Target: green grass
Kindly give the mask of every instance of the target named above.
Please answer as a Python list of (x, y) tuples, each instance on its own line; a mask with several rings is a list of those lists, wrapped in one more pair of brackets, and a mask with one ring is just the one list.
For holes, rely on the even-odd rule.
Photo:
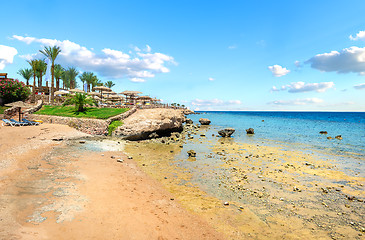
[(111, 136), (113, 131), (118, 127), (123, 125), (123, 122), (121, 121), (113, 121), (108, 127), (108, 135)]
[(129, 110), (128, 108), (100, 108), (90, 107), (86, 108), (86, 111), (82, 112), (77, 112), (74, 106), (51, 106), (45, 105), (38, 111), (34, 114), (45, 115), (61, 116), (68, 117), (87, 118), (102, 119), (106, 119), (113, 116), (118, 115), (125, 112)]
[(4, 114), (4, 111), (10, 107), (0, 106), (0, 114)]

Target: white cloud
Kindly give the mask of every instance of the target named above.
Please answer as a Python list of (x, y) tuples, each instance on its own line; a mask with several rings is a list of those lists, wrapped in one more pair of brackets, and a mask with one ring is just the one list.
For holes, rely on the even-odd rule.
[(146, 45), (145, 51), (147, 52), (151, 52), (151, 47), (148, 45)]
[(349, 37), (349, 39), (354, 41), (361, 40), (365, 41), (365, 31), (359, 31), (354, 38), (351, 34)]
[(16, 48), (15, 50), (15, 48), (3, 45), (0, 45), (0, 70), (2, 70), (4, 69), (6, 65), (14, 63), (13, 62), (14, 57), (18, 52)]
[(232, 45), (228, 46), (228, 49), (232, 50), (237, 48), (237, 45)]
[(334, 83), (332, 82), (313, 83), (297, 82), (292, 82), (291, 84), (282, 86), (280, 89), (274, 86), (272, 87), (271, 91), (281, 91), (288, 90), (289, 93), (310, 92), (311, 91), (321, 92), (324, 92), (329, 89), (334, 87)]
[(272, 72), (273, 76), (278, 77), (284, 76), (288, 74), (291, 71), (287, 69), (282, 67), (283, 66), (277, 65), (272, 65), (274, 66), (269, 66), (268, 69)]
[(214, 81), (215, 79), (211, 77), (207, 79), (210, 81)]
[(280, 105), (304, 105), (313, 104), (322, 103), (323, 101), (322, 99), (316, 98), (307, 98), (303, 99), (287, 100), (278, 100), (270, 102), (267, 104)]
[[(150, 46), (146, 45), (145, 54), (137, 47), (134, 48), (135, 53), (128, 54), (121, 51), (108, 48), (102, 49), (100, 54), (76, 43), (66, 40), (47, 39), (43, 38), (41, 39), (30, 37), (25, 37), (14, 35), (13, 38), (28, 44), (35, 43), (39, 43), (45, 46), (58, 46), (61, 48), (61, 52), (56, 61), (61, 64), (67, 66), (75, 66), (82, 69), (84, 71), (94, 71), (104, 77), (117, 79), (118, 78), (127, 78), (135, 82), (142, 82), (146, 80), (143, 78), (151, 78), (160, 73), (166, 73), (170, 71), (165, 65), (170, 63), (175, 64), (173, 57), (167, 55), (162, 53), (152, 53)], [(26, 59), (40, 57), (44, 57), (39, 53), (35, 54), (30, 54), (22, 56)]]
[(226, 106), (239, 105), (243, 103), (239, 100), (230, 100), (226, 101), (219, 99), (204, 100), (200, 99), (195, 99), (191, 101), (191, 105), (196, 106)]
[(365, 75), (365, 48), (361, 48), (353, 46), (353, 47), (343, 49), (339, 52), (337, 51), (333, 51), (329, 53), (318, 54), (305, 62), (311, 64), (311, 67), (325, 72), (349, 73), (352, 72), (357, 73), (361, 75)]
[(133, 82), (140, 83), (145, 82), (145, 80), (141, 78), (131, 78), (133, 79), (129, 79)]
[(303, 67), (302, 66), (302, 65), (300, 61), (296, 60), (294, 63), (297, 68)]
[(354, 88), (360, 90), (365, 89), (365, 83), (360, 84), (356, 85), (355, 84)]

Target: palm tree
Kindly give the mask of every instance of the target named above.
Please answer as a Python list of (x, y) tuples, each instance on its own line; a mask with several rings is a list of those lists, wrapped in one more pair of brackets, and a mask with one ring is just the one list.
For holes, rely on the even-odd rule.
[(54, 76), (56, 80), (56, 91), (60, 90), (59, 89), (59, 86), (60, 80), (62, 77), (63, 72), (64, 74), (64, 69), (60, 64), (56, 64), (54, 70)]
[(18, 74), (22, 76), (26, 81), (26, 82), (27, 87), (29, 85), (29, 81), (32, 76), (33, 76), (33, 72), (32, 69), (23, 68), (25, 69), (20, 69), (18, 72)]
[(69, 80), (69, 85), (70, 83), (69, 87), (72, 88), (72, 89), (77, 87), (77, 85), (76, 78), (79, 73), (75, 67), (70, 67), (64, 72), (66, 72), (68, 80)]
[(41, 50), (39, 51), (52, 61), (51, 72), (52, 77), (51, 84), (51, 102), (53, 105), (54, 97), (54, 75), (55, 59), (56, 59), (58, 55), (61, 51), (60, 47), (56, 46), (52, 46), (54, 47), (45, 47), (44, 50)]
[(47, 65), (44, 60), (39, 59), (35, 61), (37, 61), (36, 75), (38, 79), (38, 85), (39, 91), (41, 91), (42, 85), (42, 78), (45, 73), (46, 73)]
[(104, 86), (109, 87), (107, 88), (111, 88), (116, 85), (111, 81), (108, 81), (104, 83)]
[(87, 109), (83, 106), (87, 104), (92, 105), (96, 105), (97, 107), (97, 102), (92, 98), (86, 96), (86, 94), (80, 93), (74, 93), (76, 94), (72, 96), (67, 99), (66, 100), (63, 104), (63, 106), (68, 105), (75, 105), (76, 111), (79, 112), (83, 112)]
[(103, 84), (98, 78), (98, 77), (94, 75), (91, 82), (92, 89), (97, 86), (102, 86)]
[(64, 70), (61, 76), (61, 77), (63, 84), (63, 89), (69, 89), (70, 87), (70, 83), (68, 75), (69, 75), (67, 71), (65, 70)]
[(35, 102), (35, 88), (36, 78), (36, 74), (38, 62), (37, 60), (28, 60), (27, 62), (29, 63), (32, 69), (33, 76), (34, 78), (32, 92), (32, 102)]

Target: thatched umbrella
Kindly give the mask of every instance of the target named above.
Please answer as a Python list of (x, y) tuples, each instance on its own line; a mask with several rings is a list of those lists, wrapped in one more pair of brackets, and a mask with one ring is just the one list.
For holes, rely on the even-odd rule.
[(90, 95), (95, 99), (97, 98), (95, 97), (101, 96), (101, 94), (96, 92), (89, 92), (86, 94)]
[(103, 91), (108, 92), (113, 91), (109, 88), (104, 86), (98, 86), (93, 89), (95, 90), (99, 90), (101, 95), (101, 99), (102, 99), (102, 95)]
[(53, 95), (64, 95), (69, 94), (67, 92), (63, 91), (57, 91), (53, 93), (55, 94)]
[(139, 94), (143, 93), (142, 92), (136, 91), (129, 91), (127, 90), (120, 93), (121, 94), (122, 94), (126, 96), (126, 102), (128, 98), (128, 96), (130, 100), (135, 97)]
[(5, 106), (10, 107), (16, 107), (18, 112), (19, 112), (19, 121), (21, 121), (21, 108), (30, 108), (34, 106), (35, 105), (28, 104), (24, 102), (20, 101), (18, 101), (16, 102), (10, 103), (5, 105)]
[(86, 93), (82, 90), (78, 89), (70, 89), (69, 92), (78, 93)]

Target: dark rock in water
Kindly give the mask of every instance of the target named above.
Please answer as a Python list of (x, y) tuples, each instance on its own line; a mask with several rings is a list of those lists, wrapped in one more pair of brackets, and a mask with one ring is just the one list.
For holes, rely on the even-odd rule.
[(194, 150), (190, 150), (187, 152), (189, 157), (196, 157), (196, 152)]
[(341, 135), (339, 135), (335, 136), (336, 139), (341, 140), (343, 139)]
[(87, 142), (85, 140), (81, 140), (80, 139), (79, 143), (83, 144)]
[(248, 128), (250, 129), (246, 129), (246, 133), (249, 134), (254, 134), (254, 129), (252, 128)]
[(185, 120), (186, 125), (187, 124), (193, 124), (193, 120), (192, 120), (188, 118)]
[(208, 119), (204, 118), (200, 118), (199, 121), (201, 125), (208, 125), (212, 122)]
[(321, 131), (318, 133), (323, 134), (328, 134), (327, 131)]
[(264, 122), (264, 120), (261, 121)]
[(332, 137), (327, 137), (328, 140), (332, 140), (334, 138)]
[(153, 139), (151, 138), (157, 138), (160, 136), (155, 132), (151, 133), (148, 137), (149, 138)]
[(235, 131), (235, 129), (231, 128), (228, 128), (218, 131), (218, 134), (223, 137), (230, 137)]
[(54, 141), (62, 141), (65, 139), (62, 137), (56, 137), (51, 139)]

